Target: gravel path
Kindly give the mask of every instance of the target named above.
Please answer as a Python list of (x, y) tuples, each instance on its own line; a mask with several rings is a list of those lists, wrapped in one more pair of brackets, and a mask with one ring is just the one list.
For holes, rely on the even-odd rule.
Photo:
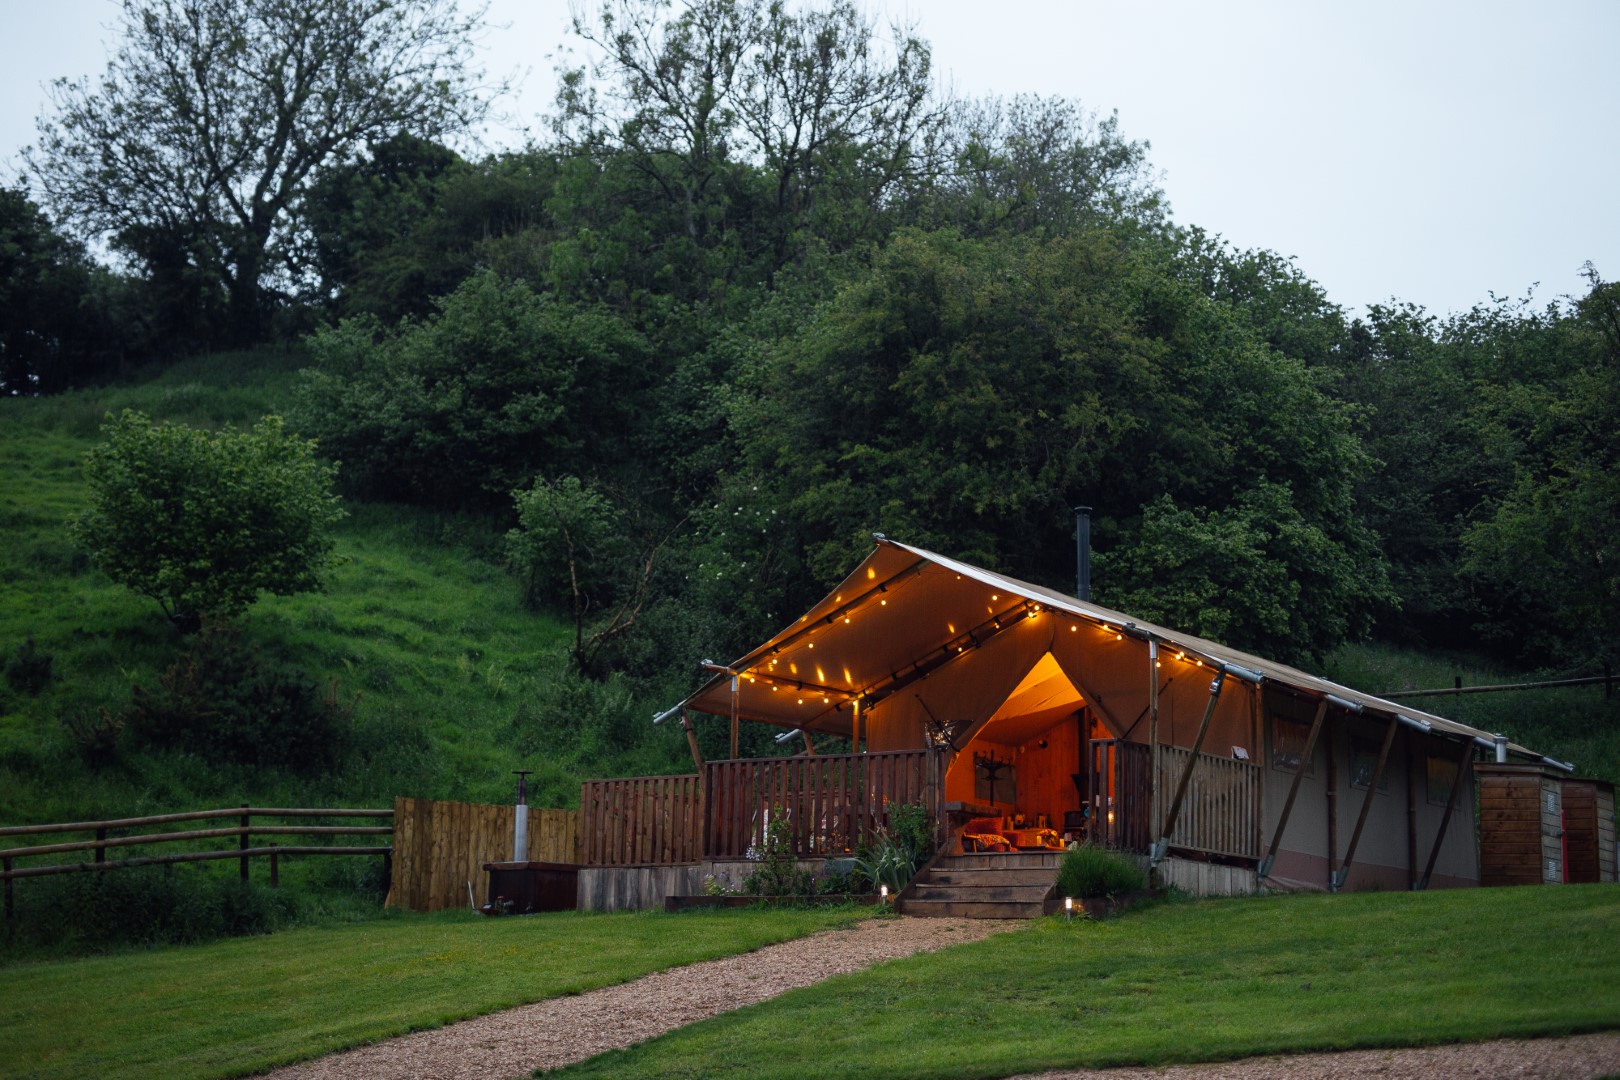
[(1022, 922), (904, 918), (864, 920), (847, 929), (824, 932), (723, 959), (689, 965), (576, 996), (551, 999), (305, 1062), (268, 1074), (276, 1080), (462, 1080), (489, 1080), (526, 1075), (537, 1068), (553, 1068), (646, 1040), (670, 1030), (841, 974), (923, 951), (930, 951), (1024, 926)]
[(1609, 1032), (1564, 1038), (1512, 1040), (1418, 1048), (1355, 1051), (1247, 1059), (1222, 1063), (1174, 1066), (1155, 1070), (1137, 1068), (1049, 1072), (1013, 1080), (1348, 1080), (1428, 1080), (1432, 1078), (1547, 1078), (1551, 1080), (1582, 1080), (1620, 1074), (1620, 1033)]
[[(668, 970), (612, 987), (524, 1006), (301, 1063), (269, 1074), (275, 1080), (493, 1080), (576, 1062), (845, 972), (1023, 927), (1021, 922), (903, 918), (871, 920), (731, 957)], [(1433, 1077), (1490, 1078), (1590, 1078), (1620, 1074), (1620, 1031), (1556, 1039), (1512, 1040), (1445, 1046), (1268, 1057), (1202, 1065), (1049, 1072), (1013, 1080), (1281, 1080), (1426, 1080)]]

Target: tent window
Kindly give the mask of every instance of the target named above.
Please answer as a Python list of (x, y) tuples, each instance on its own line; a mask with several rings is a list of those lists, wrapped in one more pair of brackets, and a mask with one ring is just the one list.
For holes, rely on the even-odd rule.
[[(1288, 772), (1298, 772), (1311, 728), (1310, 724), (1294, 720), (1278, 715), (1272, 715), (1272, 747), (1271, 762), (1273, 768)], [(1305, 771), (1307, 776), (1314, 776), (1314, 761), (1306, 763)]]
[(1449, 803), (1453, 786), (1457, 778), (1457, 761), (1429, 753), (1426, 757), (1426, 795), (1428, 803), (1432, 805), (1444, 806)]
[[(1369, 787), (1381, 750), (1381, 743), (1372, 740), (1353, 738), (1350, 768), (1350, 779), (1353, 787), (1364, 789)], [(1379, 778), (1378, 791), (1383, 794), (1389, 792), (1389, 768), (1386, 762), (1386, 769)]]

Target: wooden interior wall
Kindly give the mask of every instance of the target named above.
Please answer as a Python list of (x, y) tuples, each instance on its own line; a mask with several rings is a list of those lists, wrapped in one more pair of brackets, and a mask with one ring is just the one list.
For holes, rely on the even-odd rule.
[[(1062, 831), (1063, 812), (1080, 808), (1080, 796), (1072, 778), (1073, 774), (1081, 771), (1080, 756), (1079, 721), (1070, 716), (1015, 749), (1015, 767), (1018, 773), (1018, 810), (1033, 820), (1037, 814), (1044, 814), (1050, 827)], [(1043, 740), (1047, 745), (1043, 748), (1039, 745)]]
[[(395, 799), (393, 875), (389, 904), (424, 913), (467, 905), (470, 882), (476, 906), (488, 902), (488, 874), (483, 868), (484, 863), (511, 859), (515, 807), (399, 797)], [(578, 811), (529, 808), (528, 851), (529, 861), (578, 863)]]
[(1022, 813), (1032, 820), (1039, 814), (1045, 814), (1051, 827), (1061, 831), (1064, 811), (1078, 809), (1082, 802), (1071, 775), (1082, 770), (1079, 721), (1069, 716), (1017, 746), (979, 738), (957, 755), (946, 775), (946, 798), (950, 801), (984, 804), (985, 800), (975, 796), (973, 754), (993, 753), (999, 758), (1013, 760), (1016, 777), (1016, 802), (998, 798), (994, 807), (1004, 814)]

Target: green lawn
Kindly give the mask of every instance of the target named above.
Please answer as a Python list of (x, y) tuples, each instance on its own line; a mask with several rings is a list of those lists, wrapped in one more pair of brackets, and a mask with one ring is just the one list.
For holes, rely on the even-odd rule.
[(461, 912), (396, 918), (183, 948), (7, 968), (0, 983), (0, 1074), (9, 1077), (162, 1077), (166, 1080), (233, 1076), (508, 1007), (622, 982), (657, 970), (746, 951), (864, 918), (865, 910), (707, 912), (686, 914), (562, 915), (491, 920)]
[(1062, 1068), (1216, 1060), (1263, 1054), (1550, 1035), (1620, 1027), (1620, 887), (1607, 885), (1334, 896), (1319, 895), (1169, 904), (1104, 923), (1045, 920), (1018, 932), (834, 979), (559, 1072), (566, 1077), (788, 1077), (978, 1078)]

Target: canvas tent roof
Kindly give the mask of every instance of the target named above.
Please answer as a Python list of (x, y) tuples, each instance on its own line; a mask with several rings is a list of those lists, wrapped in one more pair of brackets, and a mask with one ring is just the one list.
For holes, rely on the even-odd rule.
[[(1385, 716), (1400, 716), (1413, 726), (1494, 746), (1490, 733), (1346, 687), (1303, 671), (880, 536), (873, 552), (829, 594), (788, 627), (724, 668), (681, 704), (687, 708), (794, 728), (847, 737), (857, 705), (865, 713), (905, 687), (973, 665), (988, 674), (994, 664), (1008, 628), (1025, 629), (1020, 620), (1056, 619), (1109, 640), (1152, 641), (1253, 682), (1272, 682), (1312, 697), (1331, 696), (1339, 704)], [(1061, 671), (1045, 674), (1022, 659), (1020, 671), (998, 673), (976, 703), (981, 711), (997, 709), (1009, 696), (1024, 695), (1030, 711), (1059, 706)], [(1509, 751), (1536, 760), (1551, 760), (1514, 743)]]

